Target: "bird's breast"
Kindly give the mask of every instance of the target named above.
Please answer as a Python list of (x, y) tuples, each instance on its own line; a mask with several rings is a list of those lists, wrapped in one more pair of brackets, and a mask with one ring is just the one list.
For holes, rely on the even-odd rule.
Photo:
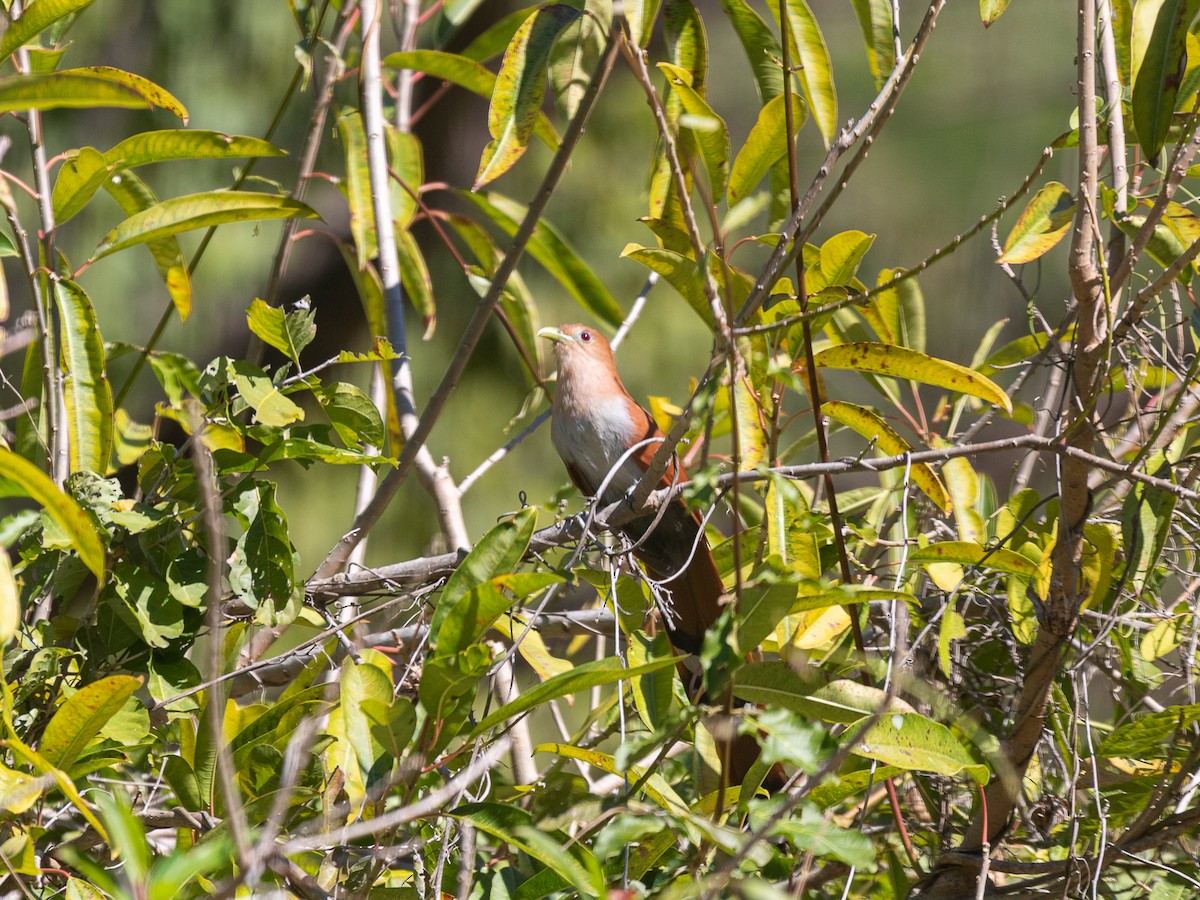
[[(598, 489), (630, 445), (636, 427), (624, 397), (614, 396), (608, 398), (596, 399), (575, 408), (557, 408), (552, 419), (552, 441), (563, 460), (586, 478), (592, 491)], [(622, 495), (635, 483), (640, 472), (634, 461), (626, 460), (611, 480), (604, 496), (607, 502)]]

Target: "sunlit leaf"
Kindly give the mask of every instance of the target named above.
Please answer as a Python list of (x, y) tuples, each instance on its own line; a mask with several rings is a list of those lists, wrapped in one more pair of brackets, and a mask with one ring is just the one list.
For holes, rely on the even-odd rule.
[(0, 112), (11, 112), (26, 109), (84, 108), (99, 107), (144, 108), (157, 106), (173, 113), (186, 123), (187, 112), (180, 102), (161, 87), (140, 76), (111, 67), (85, 67), (44, 74), (20, 74), (0, 79)]
[[(460, 55), (432, 50), (401, 51), (388, 55), (383, 61), (384, 65), (391, 68), (415, 70), (457, 85), (478, 95), (490, 99), (494, 93), (497, 76), (478, 62)], [(560, 141), (547, 117), (539, 112), (532, 132), (549, 147), (556, 149)], [(528, 16), (528, 12), (523, 12), (523, 16)]]
[(0, 62), (4, 61), (17, 49), (31, 40), (48, 27), (63, 18), (79, 11), (88, 6), (93, 0), (33, 0), (25, 8), (20, 15), (11, 21), (0, 42)]
[[(800, 67), (797, 74), (810, 111), (827, 147), (831, 144), (838, 128), (838, 107), (829, 52), (817, 21), (806, 0), (787, 0), (787, 17), (790, 33), (793, 64)], [(771, 11), (778, 21), (779, 9), (777, 4), (771, 3)]]
[[(707, 102), (690, 84), (691, 75), (685, 70), (667, 63), (659, 63), (657, 67), (666, 74), (674, 92), (679, 97), (685, 114), (695, 123), (691, 127), (709, 178), (711, 196), (718, 198), (723, 195), (728, 175), (731, 150), (727, 126), (722, 118), (714, 112)], [(681, 118), (680, 127), (688, 127)]]
[(893, 37), (892, 7), (889, 0), (851, 0), (862, 31), (870, 70), (877, 90), (882, 88), (895, 64), (895, 42)]
[(361, 114), (354, 110), (350, 110), (338, 117), (337, 126), (342, 146), (346, 177), (346, 193), (350, 211), (350, 227), (360, 270), (377, 255), (377, 247), (369, 168), (367, 160), (367, 142)]
[(250, 330), (267, 344), (282, 352), (298, 365), (301, 353), (315, 337), (316, 327), (314, 323), (315, 311), (305, 308), (300, 308), (290, 312), (270, 306), (256, 297), (247, 310), (247, 323)]
[(1200, 0), (1138, 0), (1133, 9), (1131, 44), (1133, 121), (1141, 147), (1148, 158), (1154, 161), (1167, 138), (1186, 59), (1186, 35), (1200, 5)]
[[(981, 785), (990, 780), (987, 767), (976, 762), (947, 727), (917, 713), (887, 713), (872, 725), (851, 748), (853, 753), (910, 771), (926, 771), (947, 776), (954, 776), (964, 772)], [(859, 722), (847, 726), (847, 734), (857, 736)]]
[(77, 284), (64, 278), (54, 282), (54, 293), (61, 321), (62, 363), (64, 374), (64, 395), (68, 422), (70, 467), (72, 472), (87, 470), (103, 474), (108, 470), (113, 440), (113, 403), (105, 365), (104, 344), (97, 325), (95, 311), (89, 298)]
[(942, 563), (951, 562), (963, 565), (978, 566), (991, 570), (1028, 577), (1032, 577), (1036, 574), (1038, 563), (1006, 547), (987, 548), (978, 543), (966, 541), (942, 541), (923, 548), (910, 550), (909, 559), (914, 562), (931, 563)]
[(396, 230), (396, 240), (402, 284), (409, 300), (421, 316), (424, 327), (423, 339), (428, 340), (434, 335), (437, 319), (432, 279), (419, 246), (409, 230)]
[(1037, 259), (1056, 245), (1069, 230), (1075, 211), (1075, 202), (1066, 186), (1058, 182), (1051, 182), (1037, 192), (1022, 211), (1016, 223), (1005, 241), (1004, 252), (995, 262), (999, 263), (1020, 264)]
[(1010, 0), (980, 0), (980, 15), (983, 26), (988, 27), (994, 23), (1003, 13), (1008, 7)]
[(86, 685), (70, 696), (55, 712), (47, 724), (39, 746), (40, 755), (51, 765), (61, 769), (69, 768), (83, 750), (99, 733), (104, 726), (125, 704), (128, 699), (142, 685), (142, 679), (126, 675), (112, 675)]
[[(728, 197), (730, 204), (735, 203), (749, 195), (758, 185), (774, 163), (787, 154), (786, 110), (783, 95), (779, 95), (766, 103), (760, 111), (756, 122), (733, 163), (729, 177)], [(793, 126), (797, 132), (805, 120), (806, 110), (798, 94), (791, 94)]]
[(850, 370), (913, 380), (970, 395), (999, 406), (1008, 413), (1012, 410), (1011, 402), (1005, 392), (987, 378), (962, 366), (902, 347), (877, 343), (852, 342), (828, 348), (816, 354), (815, 362), (818, 367)]
[(98, 259), (127, 247), (195, 229), (240, 222), (286, 218), (319, 218), (318, 214), (305, 204), (284, 196), (247, 192), (220, 191), (188, 195), (172, 198), (127, 219), (107, 235), (94, 252), (93, 259)]
[(524, 153), (534, 128), (545, 90), (546, 69), (553, 44), (563, 29), (582, 14), (579, 9), (561, 4), (553, 4), (538, 8), (517, 31), (504, 56), (495, 84), (489, 109), (488, 126), (492, 140), (484, 149), (473, 189), (477, 190), (495, 179), (512, 167)]
[[(911, 451), (912, 447), (873, 410), (844, 401), (828, 401), (822, 405), (822, 412), (852, 429), (875, 444), (876, 451), (882, 455), (899, 455)], [(943, 511), (950, 511), (950, 498), (937, 475), (927, 464), (915, 463), (909, 467), (909, 474), (913, 482)]]
[[(192, 301), (192, 289), (189, 271), (177, 238), (172, 235), (146, 242), (146, 246), (153, 257), (181, 321), (185, 321), (190, 314)], [(132, 172), (127, 171), (108, 178), (104, 183), (105, 190), (118, 204), (127, 216), (133, 216), (157, 205), (158, 199), (141, 178)]]

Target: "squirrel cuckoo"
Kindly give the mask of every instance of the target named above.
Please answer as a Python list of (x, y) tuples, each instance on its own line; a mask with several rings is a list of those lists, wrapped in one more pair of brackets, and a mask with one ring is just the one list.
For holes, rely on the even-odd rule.
[[(574, 485), (605, 506), (626, 497), (649, 466), (664, 437), (651, 415), (631, 398), (620, 379), (609, 342), (599, 332), (579, 324), (567, 324), (557, 328), (543, 328), (537, 334), (554, 342), (558, 366), (557, 386), (552, 406), (552, 441)], [(704, 533), (701, 517), (678, 499), (670, 503), (657, 522), (651, 514), (623, 524), (618, 530), (635, 545), (634, 554), (657, 585), (663, 621), (673, 647), (687, 654), (699, 654), (706, 631), (720, 615), (724, 588)], [(760, 752), (756, 741), (745, 735), (736, 738), (728, 749), (727, 783), (740, 784)], [(683, 468), (672, 460), (657, 488), (663, 488), (688, 478)]]

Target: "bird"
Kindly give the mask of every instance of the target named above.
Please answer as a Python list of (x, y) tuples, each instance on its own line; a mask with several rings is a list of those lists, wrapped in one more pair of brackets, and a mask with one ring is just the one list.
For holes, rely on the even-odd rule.
[[(574, 323), (539, 330), (538, 336), (553, 342), (558, 368), (551, 418), (551, 440), (573, 483), (586, 495), (606, 506), (627, 497), (649, 466), (665, 437), (651, 415), (630, 396), (619, 375), (610, 343), (601, 333), (585, 325)], [(655, 592), (669, 640), (676, 649), (689, 656), (699, 655), (707, 629), (720, 617), (726, 592), (704, 531), (702, 518), (677, 498), (657, 515), (647, 515), (622, 524), (618, 530), (634, 547), (633, 553), (657, 587)], [(760, 752), (757, 742), (746, 734), (735, 738), (724, 755), (729, 761), (725, 776), (729, 784), (741, 784)], [(655, 488), (665, 488), (688, 479), (684, 468), (673, 458)], [(701, 696), (696, 679), (683, 676), (693, 702), (711, 699)]]

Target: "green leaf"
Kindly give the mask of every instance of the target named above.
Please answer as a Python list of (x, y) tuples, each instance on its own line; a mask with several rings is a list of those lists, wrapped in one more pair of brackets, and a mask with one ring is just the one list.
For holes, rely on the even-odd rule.
[(867, 835), (855, 830), (843, 828), (828, 819), (810, 806), (805, 806), (800, 818), (792, 817), (783, 819), (774, 825), (771, 833), (783, 837), (799, 850), (806, 851), (817, 857), (833, 859), (848, 865), (868, 869), (875, 861), (875, 849)]
[(1003, 13), (1008, 7), (1010, 0), (979, 0), (981, 21), (985, 27), (990, 27)]
[(29, 497), (43, 506), (47, 513), (64, 532), (78, 553), (82, 562), (99, 580), (103, 580), (105, 565), (105, 554), (103, 544), (91, 519), (72, 498), (59, 490), (48, 476), (31, 463), (4, 447), (0, 447), (0, 497)]
[[(581, 748), (561, 743), (545, 743), (536, 747), (534, 753), (547, 752), (570, 759), (579, 760), (611, 774), (630, 775), (635, 780), (641, 779), (646, 770), (638, 766), (630, 766), (627, 771), (618, 767), (614, 756), (596, 750)], [(687, 805), (661, 774), (652, 773), (643, 780), (643, 789), (647, 796), (666, 811), (678, 814), (686, 812)]]
[(505, 54), (496, 78), (489, 108), (488, 125), (492, 140), (484, 149), (473, 188), (477, 191), (511, 168), (524, 153), (532, 134), (545, 92), (546, 70), (553, 44), (563, 29), (582, 14), (581, 10), (561, 4), (552, 4), (538, 8), (517, 31)]
[(711, 327), (713, 323), (712, 311), (705, 296), (700, 269), (692, 259), (672, 250), (646, 247), (631, 243), (625, 246), (621, 253), (621, 258), (630, 258), (663, 276), (705, 323)]
[(350, 383), (338, 382), (331, 384), (313, 386), (313, 393), (343, 442), (351, 449), (363, 444), (381, 446), (384, 436), (383, 424), (379, 411), (362, 389)]
[(965, 367), (899, 346), (868, 342), (853, 342), (826, 348), (815, 355), (815, 362), (818, 367), (841, 369), (908, 379), (976, 397), (988, 403), (997, 405), (1007, 412), (1012, 412), (1011, 401), (1002, 389), (989, 379)]
[(25, 109), (88, 108), (97, 107), (144, 108), (156, 106), (168, 110), (186, 122), (187, 111), (177, 99), (156, 84), (134, 74), (110, 67), (85, 67), (44, 74), (20, 74), (0, 79), (0, 112), (13, 112)]
[(870, 70), (877, 90), (882, 88), (895, 64), (895, 44), (893, 37), (892, 9), (889, 0), (851, 0), (862, 31)]
[(744, 656), (754, 652), (763, 641), (774, 632), (778, 624), (791, 610), (797, 595), (797, 583), (793, 580), (783, 579), (771, 584), (746, 587), (737, 605), (736, 644), (739, 654)]
[(423, 255), (416, 241), (408, 230), (397, 230), (395, 234), (398, 254), (401, 279), (405, 292), (413, 306), (421, 315), (424, 328), (423, 339), (428, 340), (432, 338), (436, 328), (437, 319), (432, 280)]
[(87, 685), (72, 694), (57, 710), (47, 725), (39, 747), (39, 753), (50, 765), (60, 769), (70, 768), (83, 750), (100, 732), (104, 726), (125, 704), (142, 683), (141, 678), (124, 675), (112, 675)]
[(9, 554), (0, 547), (0, 647), (6, 644), (18, 633), (21, 623), (21, 607), (19, 591), (14, 579)]
[(133, 815), (126, 802), (123, 794), (102, 792), (97, 798), (97, 804), (109, 834), (113, 850), (123, 861), (125, 876), (131, 884), (139, 885), (144, 882), (151, 862), (151, 854), (141, 822)]
[[(430, 50), (418, 50), (390, 54), (383, 61), (383, 65), (391, 68), (416, 70), (457, 85), (478, 95), (490, 99), (494, 93), (497, 76), (477, 62), (456, 54)], [(559, 140), (548, 118), (539, 111), (533, 133), (553, 150), (557, 148)]]
[(680, 126), (690, 128), (697, 144), (709, 178), (711, 197), (718, 198), (723, 195), (728, 177), (731, 146), (726, 123), (691, 85), (691, 73), (680, 67), (667, 63), (658, 63), (658, 68), (665, 73), (675, 95), (679, 98), (686, 115), (680, 121)]
[(568, 121), (574, 117), (603, 52), (606, 35), (611, 27), (612, 9), (609, 0), (586, 0), (583, 15), (568, 26), (553, 47), (548, 72), (556, 106), (563, 118)]
[(242, 399), (253, 408), (256, 420), (267, 426), (284, 427), (304, 419), (304, 411), (282, 393), (277, 385), (258, 368), (247, 362), (239, 360), (230, 362), (229, 373)]
[(113, 410), (111, 393), (106, 374), (103, 340), (99, 332), (93, 307), (87, 295), (72, 281), (61, 279), (54, 282), (54, 293), (61, 320), (62, 350), (62, 366), (65, 376), (64, 391), (68, 425), (71, 472), (86, 470), (103, 474), (107, 472), (113, 443)]
[(84, 147), (67, 153), (57, 175), (52, 196), (56, 222), (62, 224), (80, 211), (103, 182), (107, 174), (157, 162), (191, 159), (234, 159), (254, 157), (279, 157), (287, 154), (269, 143), (253, 137), (233, 136), (214, 131), (174, 129), (138, 133), (125, 139), (103, 154), (91, 147)]
[(1200, 704), (1174, 706), (1146, 715), (1118, 727), (1104, 738), (1097, 750), (1097, 756), (1142, 759), (1164, 759), (1173, 753), (1176, 745), (1182, 740), (1191, 741), (1190, 729), (1200, 720)]
[(346, 192), (351, 215), (350, 228), (360, 271), (378, 254), (369, 170), (367, 160), (367, 142), (361, 114), (354, 110), (348, 110), (337, 119), (338, 132), (342, 144), (346, 176)]
[[(177, 238), (171, 236), (149, 241), (146, 244), (160, 272), (181, 321), (185, 321), (190, 313), (192, 300), (192, 290), (189, 271)], [(141, 178), (132, 172), (127, 171), (119, 175), (115, 175), (104, 181), (104, 186), (128, 217), (152, 208), (159, 200)]]
[[(874, 304), (865, 312), (875, 311), (882, 322), (887, 333), (879, 336), (887, 343), (896, 343), (920, 352), (926, 352), (926, 320), (924, 299), (916, 278), (910, 278), (891, 288), (883, 291), (875, 297)], [(884, 269), (878, 275), (877, 284), (883, 284), (891, 280), (899, 270)]]
[(876, 235), (855, 230), (851, 230), (832, 236), (820, 248), (820, 270), (826, 286), (849, 286), (854, 278), (861, 261), (874, 242)]
[(1133, 119), (1139, 142), (1148, 159), (1154, 161), (1167, 138), (1186, 60), (1186, 36), (1200, 4), (1200, 0), (1138, 0), (1133, 11), (1131, 46)]
[(92, 259), (98, 259), (127, 247), (191, 230), (230, 223), (285, 218), (320, 218), (314, 210), (305, 204), (285, 196), (248, 192), (219, 191), (187, 195), (169, 199), (127, 219), (105, 237), (93, 254)]
[[(537, 224), (527, 247), (529, 254), (553, 276), (591, 316), (614, 327), (618, 326), (624, 317), (621, 308), (609, 291), (557, 229), (543, 218)], [(460, 192), (460, 196), (474, 204), (509, 235), (514, 235), (527, 212), (526, 207), (503, 195), (493, 192), (483, 195)]]
[(963, 565), (977, 565), (987, 569), (1030, 578), (1036, 575), (1038, 566), (1036, 562), (1012, 550), (1003, 547), (987, 548), (976, 542), (962, 541), (943, 541), (924, 548), (910, 550), (909, 561), (929, 563), (955, 563)]
[(386, 709), (393, 702), (393, 685), (384, 672), (374, 665), (367, 663), (360, 665), (348, 658), (342, 663), (341, 678), (341, 704), (346, 740), (354, 748), (365, 783), (369, 786), (386, 777), (392, 757), (374, 736), (369, 711), (369, 704), (382, 704)]
[[(837, 100), (829, 52), (819, 26), (806, 0), (787, 0), (787, 17), (792, 51), (791, 58), (793, 65), (799, 65), (798, 77), (809, 109), (828, 149), (838, 129)], [(771, 11), (778, 21), (779, 5), (772, 3)]]
[(11, 21), (0, 42), (0, 62), (4, 61), (17, 49), (30, 41), (44, 30), (56, 22), (89, 6), (92, 0), (32, 0), (19, 16)]
[[(877, 453), (884, 456), (901, 454), (911, 451), (912, 447), (873, 410), (844, 401), (829, 401), (822, 405), (822, 413), (847, 426), (874, 443)], [(950, 497), (938, 476), (927, 464), (915, 463), (909, 467), (909, 474), (913, 482), (944, 512), (950, 512)]]
[[(736, 697), (768, 707), (784, 708), (818, 720), (836, 723), (854, 722), (880, 708), (886, 697), (885, 691), (847, 679), (837, 679), (825, 685), (815, 686), (812, 679), (807, 679), (785, 662), (749, 663), (739, 668), (734, 677), (733, 692)], [(908, 713), (912, 708), (902, 700), (894, 699), (888, 710)]]
[[(455, 612), (457, 603), (471, 591), (489, 582), (495, 577), (510, 573), (523, 557), (533, 533), (536, 522), (536, 508), (527, 507), (494, 527), (478, 542), (446, 582), (430, 625), (430, 644), (437, 652), (442, 628)], [(445, 650), (445, 654), (457, 652), (474, 642), (476, 635), (465, 641), (454, 641), (454, 648)]]
[[(905, 713), (888, 713), (868, 729), (852, 748), (852, 753), (909, 771), (926, 771), (953, 777), (964, 772), (979, 784), (986, 784), (989, 779), (987, 766), (975, 762), (947, 727), (915, 712)], [(869, 719), (865, 716), (860, 722), (847, 726), (847, 734), (857, 736), (859, 723), (865, 724)]]
[[(729, 176), (728, 201), (733, 204), (749, 196), (765, 176), (774, 163), (787, 154), (786, 110), (783, 94), (768, 101), (760, 111), (756, 122), (733, 163)], [(806, 113), (803, 103), (798, 95), (791, 94), (793, 123), (796, 132), (803, 125)]]
[[(1122, 517), (1123, 546), (1132, 589), (1139, 595), (1149, 579), (1170, 534), (1178, 498), (1170, 492), (1153, 486), (1139, 485), (1129, 492), (1122, 506)], [(1164, 463), (1154, 473), (1157, 477), (1171, 479), (1170, 465)]]
[(598, 862), (593, 854), (581, 842), (571, 843), (555, 832), (547, 832), (536, 828), (532, 814), (513, 805), (497, 803), (472, 803), (454, 809), (448, 815), (471, 823), (477, 829), (498, 838), (505, 845), (519, 849), (555, 872), (585, 897), (601, 897), (606, 895), (605, 878)]
[(950, 645), (952, 641), (964, 638), (967, 634), (963, 617), (956, 610), (947, 608), (939, 625), (938, 646), (938, 652), (939, 662), (943, 673), (947, 678), (951, 677)]
[(764, 104), (783, 93), (783, 76), (781, 70), (782, 51), (771, 30), (756, 11), (744, 0), (721, 0), (722, 7), (740, 40), (751, 68), (760, 99)]
[(492, 728), (521, 713), (534, 708), (548, 701), (594, 687), (641, 676), (664, 669), (675, 664), (677, 660), (673, 657), (660, 658), (637, 667), (625, 668), (619, 659), (609, 657), (578, 665), (569, 671), (553, 677), (540, 684), (526, 690), (514, 701), (486, 716), (470, 733), (467, 740), (473, 740)]
[(290, 541), (286, 516), (275, 500), (276, 487), (272, 482), (260, 481), (241, 493), (232, 506), (245, 527), (230, 563), (229, 580), (234, 593), (260, 612), (261, 619), (273, 623), (276, 612), (286, 607), (296, 597), (295, 570), (298, 559)]
[(1026, 263), (1038, 258), (1055, 246), (1069, 230), (1075, 211), (1075, 203), (1067, 187), (1057, 182), (1051, 182), (1036, 193), (1023, 210), (1004, 244), (1004, 253), (996, 260), (997, 264), (1005, 263), (1014, 264)]
[(654, 23), (658, 15), (662, 0), (627, 0), (625, 7), (625, 12), (630, 28), (631, 36), (636, 45), (643, 48), (647, 47), (652, 37)]
[(315, 311), (302, 307), (286, 314), (282, 309), (268, 306), (263, 300), (256, 298), (251, 303), (247, 311), (247, 322), (251, 331), (267, 344), (284, 353), (299, 367), (300, 353), (309, 345), (315, 336), (316, 328), (314, 323)]
[(419, 194), (424, 180), (424, 163), (423, 150), (419, 139), (410, 132), (403, 132), (388, 124), (385, 131), (390, 179), (392, 183), (391, 203), (396, 231), (402, 231), (408, 228), (419, 207), (413, 194)]

